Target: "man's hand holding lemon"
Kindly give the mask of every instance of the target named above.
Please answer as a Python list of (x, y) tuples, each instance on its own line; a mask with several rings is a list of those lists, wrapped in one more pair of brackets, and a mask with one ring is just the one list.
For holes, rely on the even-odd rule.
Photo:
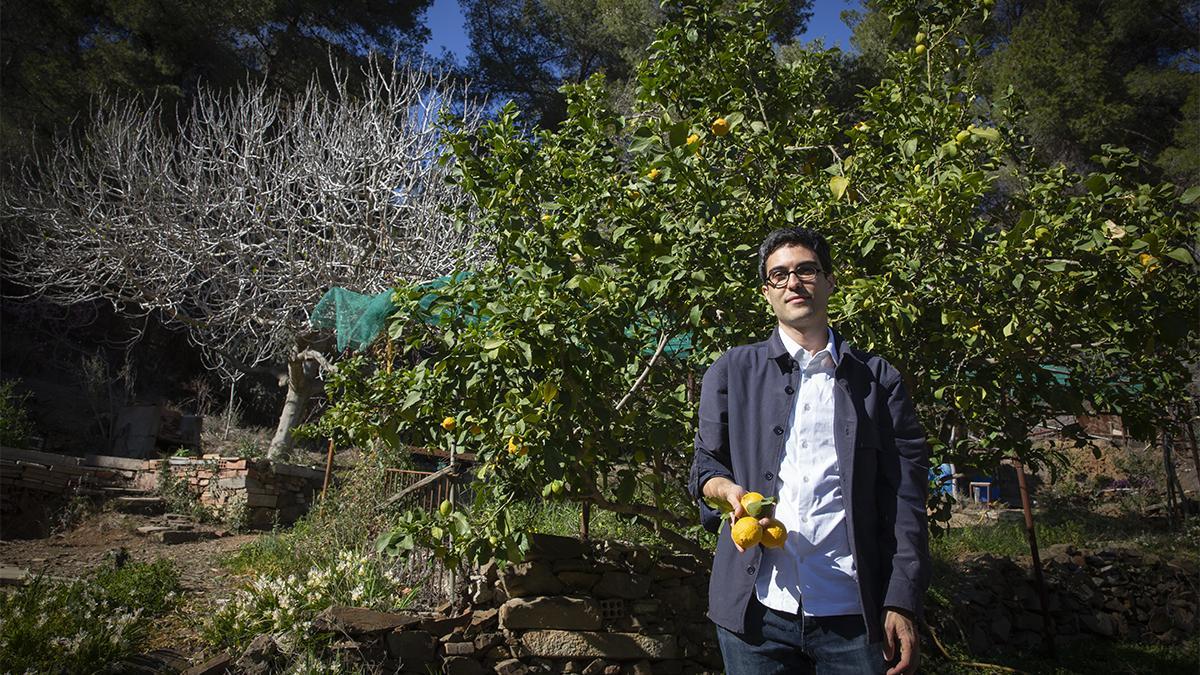
[(774, 503), (774, 499), (766, 499), (759, 493), (746, 491), (743, 487), (724, 477), (714, 477), (705, 483), (703, 491), (709, 505), (728, 515), (731, 522), (731, 537), (738, 551), (743, 554), (747, 549), (759, 544), (773, 548), (783, 547), (786, 537), (786, 529), (781, 523), (770, 516), (770, 508)]

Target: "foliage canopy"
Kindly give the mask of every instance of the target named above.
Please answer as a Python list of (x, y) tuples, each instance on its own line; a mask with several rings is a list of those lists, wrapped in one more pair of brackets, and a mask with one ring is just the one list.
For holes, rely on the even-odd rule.
[[(978, 95), (978, 38), (962, 29), (988, 11), (969, 2), (887, 3), (894, 9), (920, 13), (926, 48), (893, 52), (883, 81), (862, 93), (854, 110), (840, 113), (826, 105), (832, 52), (799, 52), (786, 64), (775, 57), (762, 2), (743, 2), (731, 14), (710, 0), (678, 3), (639, 67), (635, 112), (625, 117), (608, 107), (600, 77), (566, 89), (569, 113), (559, 129), (526, 135), (516, 106), (506, 106), (492, 124), (452, 136), (457, 181), (477, 204), (480, 233), (497, 258), (474, 275), (456, 277), (428, 307), (419, 288), (401, 288), (391, 333), (407, 360), (396, 368), (342, 373), (343, 394), (324, 422), (359, 442), (372, 438), (473, 451), (478, 459), (477, 508), (469, 515), (411, 517), (383, 546), (399, 550), (446, 526), (454, 538), (447, 555), (475, 557), (518, 548), (523, 538), (504, 517), (507, 503), (524, 496), (573, 499), (655, 521), (668, 536), (694, 523), (683, 479), (690, 459), (696, 375), (726, 349), (763, 338), (774, 323), (758, 291), (755, 249), (767, 231), (790, 224), (818, 227), (833, 241), (838, 290), (831, 305), (833, 324), (855, 344), (885, 356), (907, 375), (937, 458), (984, 467), (1013, 456), (1035, 465), (1055, 459), (1027, 439), (1034, 426), (1055, 425), (1084, 442), (1079, 426), (1058, 423), (1059, 415), (1099, 410), (1120, 412), (1138, 437), (1148, 437), (1183, 391), (1197, 350), (1196, 215), (1187, 206), (1198, 194), (1135, 181), (1138, 160), (1125, 149), (1106, 148), (1097, 173), (1078, 175), (1060, 166), (1040, 167), (1006, 121), (1005, 103)], [(694, 345), (686, 360), (662, 355), (663, 345), (686, 332)]]

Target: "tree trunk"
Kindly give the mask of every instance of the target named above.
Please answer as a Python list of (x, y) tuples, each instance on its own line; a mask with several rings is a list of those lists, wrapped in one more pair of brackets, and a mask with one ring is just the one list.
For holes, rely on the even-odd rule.
[(298, 424), (312, 396), (323, 388), (321, 382), (317, 377), (319, 371), (317, 362), (304, 357), (296, 356), (289, 360), (285, 382), (280, 382), (287, 387), (287, 395), (281, 412), (276, 431), (268, 449), (267, 458), (274, 460), (283, 457), (291, 450), (293, 444), (292, 431)]

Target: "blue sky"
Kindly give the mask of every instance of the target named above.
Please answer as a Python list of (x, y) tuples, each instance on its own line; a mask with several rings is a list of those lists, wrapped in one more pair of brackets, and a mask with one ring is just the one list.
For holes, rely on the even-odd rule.
[[(426, 23), (431, 32), (431, 38), (425, 50), (432, 55), (438, 57), (444, 48), (457, 56), (461, 62), (469, 50), (463, 19), (457, 0), (435, 0), (426, 17)], [(857, 9), (862, 3), (858, 0), (814, 0), (812, 17), (802, 40), (807, 42), (821, 37), (826, 47), (838, 46), (849, 51), (849, 29), (840, 19), (841, 12), (846, 9)]]

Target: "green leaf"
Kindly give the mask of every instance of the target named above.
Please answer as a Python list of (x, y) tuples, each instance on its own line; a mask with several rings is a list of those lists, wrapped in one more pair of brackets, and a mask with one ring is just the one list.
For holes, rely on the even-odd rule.
[(1093, 174), (1083, 181), (1085, 186), (1092, 195), (1100, 195), (1108, 191), (1108, 180), (1103, 174)]
[(971, 127), (969, 130), (971, 134), (980, 138), (988, 142), (996, 142), (1000, 140), (1000, 134), (997, 129), (988, 127)]
[(1200, 186), (1193, 186), (1185, 191), (1180, 198), (1180, 202), (1183, 204), (1188, 205), (1200, 198)]
[(1185, 264), (1193, 264), (1194, 262), (1192, 255), (1185, 248), (1180, 247), (1172, 250), (1166, 253), (1166, 257), (1176, 260)]
[(725, 500), (721, 500), (710, 497), (704, 497), (702, 501), (711, 508), (718, 511), (723, 514), (729, 513), (733, 510), (731, 505)]
[(1052, 261), (1045, 264), (1044, 267), (1047, 270), (1053, 272), (1063, 272), (1066, 268), (1066, 263), (1063, 261)]
[(732, 112), (724, 116), (729, 125), (731, 130), (735, 128), (742, 123), (744, 116), (742, 112)]
[(850, 183), (849, 179), (843, 176), (834, 176), (829, 181), (829, 187), (836, 200), (840, 200), (845, 193)]

